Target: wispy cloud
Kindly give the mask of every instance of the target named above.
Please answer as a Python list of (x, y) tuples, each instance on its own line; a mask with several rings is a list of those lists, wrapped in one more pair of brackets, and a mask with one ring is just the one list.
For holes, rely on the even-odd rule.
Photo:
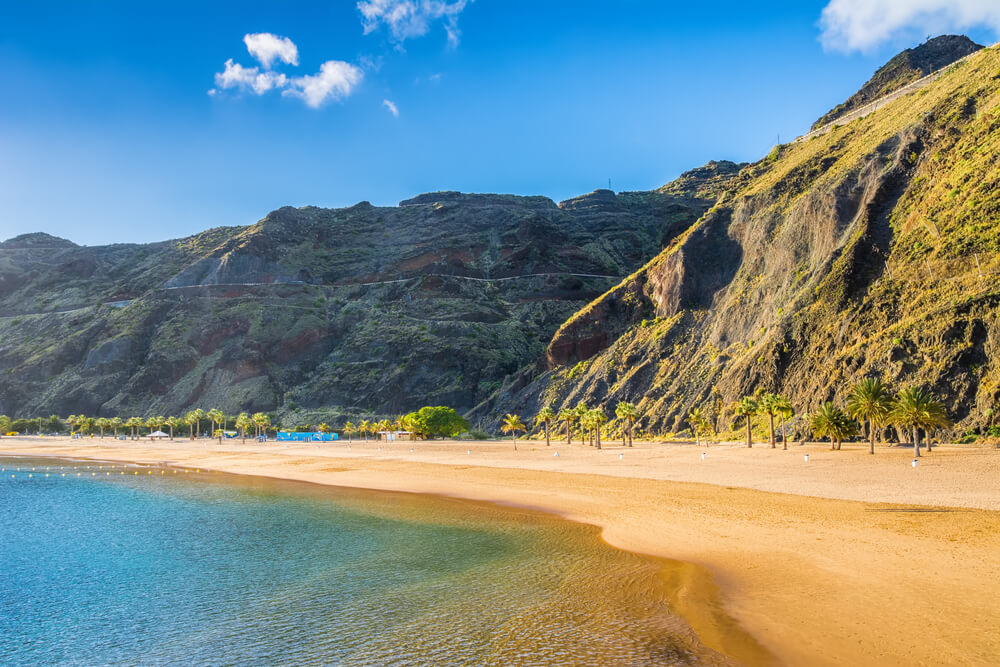
[(387, 26), (393, 40), (400, 45), (407, 39), (423, 36), (429, 32), (432, 22), (443, 20), (449, 46), (456, 47), (459, 41), (458, 16), (472, 0), (361, 0), (356, 4), (361, 13), (365, 34), (369, 34), (383, 25)]
[(328, 101), (339, 100), (348, 97), (363, 78), (363, 73), (360, 68), (342, 61), (327, 61), (322, 64), (320, 70), (317, 74), (291, 78), (287, 89), (283, 91), (283, 95), (301, 98), (310, 108), (318, 108)]
[(299, 64), (297, 46), (288, 38), (279, 36), (269, 33), (255, 33), (245, 35), (243, 40), (251, 56), (258, 60), (265, 69), (270, 69), (273, 62), (276, 58), (286, 64), (297, 66)]
[(395, 117), (399, 118), (399, 110), (397, 106), (393, 101), (387, 99), (383, 99), (383, 104), (390, 113)]
[(228, 58), (223, 71), (215, 74), (215, 88), (208, 91), (211, 96), (217, 95), (220, 90), (234, 89), (257, 95), (263, 95), (273, 90), (281, 90), (283, 96), (300, 98), (309, 107), (318, 108), (329, 102), (343, 99), (351, 95), (364, 78), (363, 69), (346, 62), (333, 60), (324, 62), (317, 73), (312, 75), (292, 76), (269, 70), (276, 60), (289, 65), (298, 66), (298, 49), (290, 39), (267, 33), (245, 34), (244, 41), (251, 56), (258, 60), (263, 67), (245, 67)]
[(842, 51), (870, 50), (879, 44), (898, 36), (911, 33), (921, 36), (985, 26), (1000, 33), (1000, 0), (831, 0), (822, 11), (820, 26), (822, 30), (821, 41), (826, 49)]

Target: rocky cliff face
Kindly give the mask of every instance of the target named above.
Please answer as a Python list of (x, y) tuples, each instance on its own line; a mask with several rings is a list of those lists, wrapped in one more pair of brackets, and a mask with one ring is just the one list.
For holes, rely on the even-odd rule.
[(543, 363), (513, 377), (474, 413), (486, 422), (509, 410), (531, 415), (541, 406), (602, 405), (610, 416), (618, 400), (637, 402), (644, 416), (641, 428), (657, 433), (686, 430), (686, 414), (699, 406), (724, 430), (730, 425), (724, 406), (758, 389), (785, 393), (802, 413), (829, 399), (842, 400), (850, 384), (867, 375), (880, 375), (897, 387), (924, 384), (945, 401), (959, 431), (990, 424), (1000, 391), (1000, 294), (995, 283), (1000, 271), (1000, 191), (996, 166), (1000, 159), (1000, 51), (986, 48), (923, 90), (819, 138), (778, 147), (769, 157), (742, 170), (707, 214), (648, 264), (570, 318), (549, 342)]
[(276, 411), (289, 422), (337, 421), (339, 415), (394, 414), (437, 403), (468, 410), (497, 390), (504, 378), (540, 356), (555, 330), (569, 316), (653, 256), (712, 206), (715, 185), (735, 175), (737, 166), (719, 162), (668, 192), (614, 193), (601, 190), (557, 205), (547, 198), (443, 192), (422, 195), (385, 209), (364, 202), (346, 209), (281, 208), (250, 227), (214, 229), (186, 239), (155, 244), (83, 247), (45, 235), (29, 235), (0, 243), (0, 413), (23, 415), (85, 413), (89, 415), (176, 414), (192, 407)]

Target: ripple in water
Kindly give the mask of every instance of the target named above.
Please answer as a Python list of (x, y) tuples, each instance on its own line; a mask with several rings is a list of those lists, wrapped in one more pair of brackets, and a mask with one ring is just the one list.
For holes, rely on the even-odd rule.
[(343, 665), (610, 665), (728, 664), (726, 660), (702, 646), (669, 608), (657, 562), (613, 549), (599, 540), (596, 529), (536, 513), (431, 497), (332, 489), (252, 478), (200, 474), (133, 475), (137, 468), (117, 466), (110, 475), (75, 477), (81, 463), (3, 459), (0, 465), (26, 472), (0, 476), (0, 665), (68, 664)]

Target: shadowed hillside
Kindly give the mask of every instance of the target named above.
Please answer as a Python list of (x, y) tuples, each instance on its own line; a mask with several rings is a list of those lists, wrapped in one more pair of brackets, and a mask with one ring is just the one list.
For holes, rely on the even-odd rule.
[(83, 247), (40, 233), (0, 242), (0, 413), (23, 415), (83, 413), (90, 415), (175, 414), (195, 406), (239, 410), (276, 411), (293, 423), (336, 419), (340, 412), (394, 414), (437, 403), (468, 410), (498, 388), (504, 377), (541, 355), (553, 333), (567, 317), (653, 256), (712, 206), (719, 185), (739, 171), (732, 163), (712, 163), (697, 175), (688, 174), (668, 192), (594, 192), (557, 205), (547, 198), (443, 192), (422, 195), (387, 209), (364, 202), (346, 209), (281, 208), (250, 227), (213, 229), (190, 238), (154, 244)]

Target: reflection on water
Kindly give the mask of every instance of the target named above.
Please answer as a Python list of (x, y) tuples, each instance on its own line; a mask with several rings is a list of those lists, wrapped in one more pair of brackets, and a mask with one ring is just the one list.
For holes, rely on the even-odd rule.
[(610, 548), (598, 539), (596, 529), (529, 512), (431, 497), (346, 490), (223, 475), (158, 473), (130, 467), (75, 470), (86, 463), (0, 459), (0, 560), (0, 664), (335, 664), (339, 665), (516, 664), (724, 664), (725, 660), (698, 644), (683, 622), (671, 613), (656, 562)]

